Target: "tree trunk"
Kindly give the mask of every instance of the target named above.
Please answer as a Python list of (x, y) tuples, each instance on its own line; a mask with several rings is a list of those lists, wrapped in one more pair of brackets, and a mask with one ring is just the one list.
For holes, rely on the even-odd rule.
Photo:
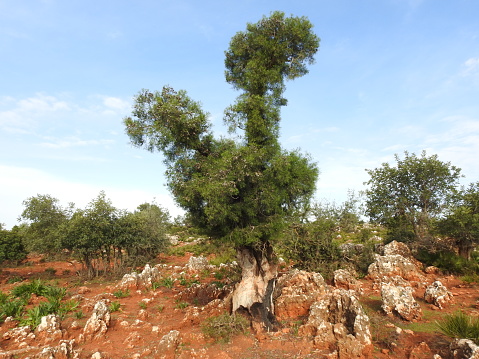
[(256, 249), (252, 247), (243, 247), (237, 248), (237, 256), (238, 262), (242, 270), (242, 281), (236, 285), (233, 295), (233, 312), (246, 313), (252, 318), (254, 328), (258, 330), (274, 331), (278, 329), (278, 324), (274, 315), (274, 308), (272, 295), (276, 281), (277, 273), (277, 266), (274, 262), (274, 256), (273, 251), (269, 243), (266, 243), (263, 249)]

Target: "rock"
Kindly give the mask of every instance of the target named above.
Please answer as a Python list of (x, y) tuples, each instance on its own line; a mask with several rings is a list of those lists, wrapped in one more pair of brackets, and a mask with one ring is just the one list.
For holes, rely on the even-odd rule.
[(450, 348), (452, 355), (453, 359), (479, 359), (479, 347), (472, 340), (468, 339), (457, 339), (451, 343)]
[(396, 241), (395, 240), (383, 246), (383, 255), (400, 255), (405, 258), (412, 262), (417, 268), (422, 268), (423, 266), (421, 262), (415, 259), (410, 249), (405, 243)]
[(22, 327), (17, 327), (10, 330), (4, 333), (2, 337), (5, 340), (11, 340), (16, 344), (27, 341), (31, 341), (31, 340), (35, 339), (35, 335), (32, 332), (29, 326), (20, 326)]
[(340, 245), (339, 244), (339, 249), (343, 255), (347, 255), (345, 256), (350, 257), (360, 254), (364, 251), (364, 244), (361, 244), (348, 242)]
[(453, 296), (451, 292), (449, 292), (445, 286), (439, 281), (436, 281), (426, 288), (424, 296), (425, 301), (434, 305), (442, 309), (444, 305), (453, 300)]
[(87, 321), (83, 330), (82, 337), (83, 341), (90, 341), (94, 339), (103, 337), (108, 329), (108, 327), (110, 324), (110, 312), (107, 304), (107, 300), (101, 300), (95, 304), (92, 315)]
[(91, 359), (102, 359), (103, 357), (101, 353), (97, 351), (97, 353), (96, 351), (93, 355), (92, 353)]
[(405, 320), (410, 321), (418, 320), (421, 318), (422, 314), (421, 308), (412, 295), (414, 290), (409, 286), (398, 286), (384, 281), (381, 285), (382, 308), (387, 315), (396, 315)]
[(424, 281), (424, 277), (415, 264), (408, 259), (398, 254), (381, 256), (376, 254), (375, 256), (375, 260), (368, 268), (368, 278), (377, 280), (386, 277), (399, 276), (408, 281)]
[(200, 272), (204, 270), (209, 268), (209, 264), (207, 258), (203, 256), (197, 256), (199, 257), (191, 256), (188, 262), (185, 267), (190, 272)]
[(369, 324), (369, 319), (360, 304), (356, 296), (354, 291), (349, 291), (342, 289), (336, 289), (327, 293), (318, 301), (313, 304), (311, 308), (307, 323), (299, 328), (298, 334), (304, 336), (312, 336), (315, 346), (326, 349), (337, 345), (339, 358), (358, 358), (366, 356), (372, 351), (372, 342)]
[(315, 273), (297, 270), (292, 270), (278, 279), (276, 286), (273, 293), (273, 297), (275, 304), (275, 314), (279, 320), (290, 318), (294, 318), (307, 315), (312, 304), (318, 300), (326, 291), (326, 284), (323, 278), (319, 273)]
[(120, 282), (115, 287), (115, 288), (124, 290), (128, 289), (132, 289), (136, 290), (142, 288), (151, 288), (152, 283), (159, 281), (161, 277), (158, 266), (152, 267), (148, 264), (146, 264), (142, 272), (138, 274), (137, 272), (133, 272), (129, 274), (125, 274)]
[(158, 346), (158, 350), (159, 358), (166, 359), (171, 359), (175, 358), (175, 353), (177, 348), (180, 343), (180, 332), (176, 330), (172, 330), (162, 337), (160, 341)]
[(134, 331), (130, 333), (123, 342), (124, 346), (125, 344), (127, 348), (133, 348), (137, 345), (139, 345), (142, 339), (142, 338), (141, 334), (137, 331)]
[(335, 286), (339, 288), (343, 288), (349, 290), (354, 290), (358, 292), (359, 295), (361, 291), (361, 283), (357, 280), (356, 279), (351, 272), (344, 269), (339, 269), (333, 272), (333, 278), (334, 286)]
[(43, 348), (42, 351), (34, 356), (35, 359), (78, 359), (79, 355), (78, 351), (74, 350), (73, 347), (75, 340), (73, 339), (71, 340), (64, 340), (60, 341), (58, 346), (50, 347)]
[(433, 274), (437, 275), (441, 273), (440, 269), (434, 266), (429, 266), (424, 269), (426, 270), (424, 270), (426, 274)]
[(409, 359), (434, 359), (434, 356), (430, 348), (426, 342), (421, 342), (416, 346), (412, 349), (409, 355)]
[(149, 315), (149, 313), (144, 309), (140, 309), (140, 311), (139, 311), (137, 316), (139, 320), (146, 321), (148, 319)]
[(54, 314), (50, 314), (41, 318), (41, 323), (37, 327), (35, 331), (36, 336), (39, 340), (43, 340), (45, 344), (47, 344), (62, 338), (63, 334), (60, 324), (60, 318)]
[(170, 244), (170, 245), (175, 246), (179, 244), (179, 236), (175, 235), (171, 235), (167, 234), (166, 237), (169, 240)]

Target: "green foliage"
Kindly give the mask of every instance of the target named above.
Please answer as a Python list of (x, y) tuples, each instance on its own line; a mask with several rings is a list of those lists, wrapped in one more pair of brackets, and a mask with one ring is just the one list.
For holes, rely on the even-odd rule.
[(27, 225), (24, 233), (25, 241), (28, 245), (28, 250), (42, 253), (51, 254), (58, 253), (61, 248), (60, 242), (61, 240), (61, 235), (59, 231), (61, 227), (69, 218), (72, 205), (66, 209), (60, 206), (59, 200), (48, 195), (39, 195), (29, 198), (22, 202), (25, 208), (20, 217)]
[(24, 307), (27, 303), (23, 300), (18, 298), (13, 298), (7, 297), (7, 300), (0, 301), (0, 323), (2, 323), (7, 317), (11, 317), (16, 318), (20, 317), (23, 312)]
[(173, 287), (175, 281), (176, 280), (170, 277), (165, 277), (161, 279), (159, 283), (160, 285), (170, 289)]
[(76, 319), (80, 319), (84, 318), (85, 315), (82, 310), (80, 310), (76, 312), (75, 311), (74, 315)]
[(296, 267), (304, 270), (321, 272), (325, 277), (330, 277), (333, 271), (339, 268), (342, 259), (338, 244), (335, 239), (338, 233), (339, 220), (335, 213), (335, 206), (317, 204), (311, 211), (310, 222), (302, 222), (295, 220), (284, 233), (282, 240), (278, 246), (278, 250), (285, 259), (293, 261)]
[(120, 289), (114, 292), (113, 291), (113, 295), (117, 298), (124, 298), (130, 296), (130, 293), (128, 289), (126, 290), (122, 290)]
[(153, 258), (167, 247), (167, 241), (165, 234), (169, 218), (168, 212), (157, 205), (145, 203), (139, 206), (137, 211), (133, 213), (117, 210), (102, 190), (97, 198), (90, 202), (85, 210), (76, 210), (72, 217), (63, 228), (62, 246), (73, 251), (79, 258), (85, 266), (90, 277), (100, 274), (99, 264), (105, 273), (115, 269), (123, 271), (125, 265), (135, 266)]
[(177, 301), (176, 305), (175, 303), (175, 308), (178, 309), (184, 309), (189, 306), (189, 303), (180, 301)]
[(479, 264), (476, 257), (470, 260), (450, 251), (443, 250), (439, 251), (420, 250), (417, 254), (417, 258), (426, 265), (436, 266), (443, 272), (458, 275), (466, 275), (479, 274)]
[(121, 310), (121, 303), (118, 301), (114, 301), (110, 303), (109, 308), (110, 312), (116, 312)]
[(406, 242), (427, 240), (431, 235), (434, 219), (440, 217), (453, 202), (457, 191), (458, 180), (461, 176), (460, 169), (447, 162), (439, 161), (437, 155), (427, 156), (424, 150), (420, 157), (405, 151), (405, 159), (401, 159), (395, 154), (396, 166), (392, 166), (388, 163), (383, 163), (382, 167), (371, 170), (366, 170), (371, 177), (367, 183), (368, 187), (366, 191), (366, 213), (372, 221), (388, 227), (390, 238)]
[(437, 323), (437, 327), (439, 328), (441, 332), (448, 336), (452, 338), (465, 339), (470, 339), (474, 341), (476, 345), (479, 344), (479, 319), (470, 317), (459, 311), (455, 313), (450, 315), (446, 315), (445, 319)]
[(244, 317), (240, 315), (231, 315), (226, 313), (224, 314), (206, 319), (202, 324), (201, 328), (204, 335), (213, 339), (217, 342), (229, 342), (232, 336), (240, 334), (246, 334), (250, 327), (250, 322)]
[(447, 214), (447, 216), (439, 221), (438, 226), (439, 232), (444, 235), (454, 238), (459, 249), (459, 253), (465, 258), (469, 258), (474, 248), (479, 241), (479, 182), (471, 184), (466, 190), (461, 191), (457, 205)]
[(151, 151), (159, 150), (164, 154), (167, 173), (168, 185), (178, 204), (188, 212), (188, 217), (195, 225), (232, 242), (238, 247), (244, 246), (259, 248), (261, 243), (266, 244), (275, 239), (284, 225), (283, 216), (305, 205), (313, 193), (318, 172), (315, 164), (311, 164), (308, 158), (296, 152), (282, 151), (278, 144), (280, 107), (287, 103), (283, 96), (285, 80), (299, 77), (307, 73), (306, 64), (311, 64), (319, 45), (319, 40), (312, 31), (312, 25), (306, 18), (286, 17), (280, 12), (275, 12), (255, 24), (248, 24), (246, 31), (238, 33), (231, 41), (226, 57), (226, 80), (242, 93), (235, 104), (226, 110), (225, 119), (231, 130), (244, 130), (244, 141), (240, 143), (227, 139), (215, 139), (210, 130), (211, 126), (207, 113), (202, 110), (199, 104), (188, 97), (185, 91), (176, 91), (167, 85), (159, 92), (142, 91), (137, 95), (132, 116), (124, 119), (127, 134), (133, 144)]
[(24, 246), (22, 233), (20, 227), (14, 226), (11, 231), (3, 229), (0, 229), (0, 264), (6, 261), (17, 263), (26, 258), (27, 252)]
[(14, 277), (9, 277), (6, 282), (7, 284), (11, 284), (23, 281), (23, 278), (20, 276), (12, 276)]

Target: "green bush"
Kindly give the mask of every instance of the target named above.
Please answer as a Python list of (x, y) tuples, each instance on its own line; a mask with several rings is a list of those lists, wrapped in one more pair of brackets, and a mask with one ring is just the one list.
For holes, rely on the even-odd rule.
[(452, 338), (465, 339), (470, 339), (474, 341), (477, 346), (479, 343), (479, 318), (472, 318), (460, 311), (453, 314), (446, 316), (441, 322), (437, 322), (438, 328), (446, 335)]
[(250, 322), (244, 317), (240, 315), (231, 315), (226, 313), (221, 315), (209, 318), (202, 324), (202, 331), (204, 335), (213, 339), (217, 342), (229, 342), (232, 336), (239, 334), (246, 334), (250, 326)]
[(27, 252), (23, 244), (21, 233), (18, 227), (14, 227), (11, 231), (0, 229), (0, 264), (5, 261), (9, 261), (17, 263), (26, 258)]
[(469, 260), (452, 252), (446, 251), (439, 251), (435, 252), (422, 250), (417, 253), (418, 260), (429, 266), (435, 266), (445, 273), (460, 275), (468, 275), (479, 274), (479, 265), (477, 259), (473, 257), (471, 260)]

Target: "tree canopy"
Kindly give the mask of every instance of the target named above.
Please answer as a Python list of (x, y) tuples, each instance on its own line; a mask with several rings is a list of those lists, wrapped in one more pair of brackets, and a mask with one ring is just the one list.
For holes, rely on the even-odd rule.
[(315, 165), (305, 156), (296, 151), (283, 151), (278, 144), (280, 112), (280, 107), (286, 105), (286, 101), (282, 96), (285, 88), (284, 81), (302, 76), (308, 72), (306, 65), (313, 63), (313, 57), (319, 47), (319, 39), (311, 30), (312, 24), (304, 17), (287, 17), (281, 12), (273, 12), (269, 17), (265, 17), (257, 23), (247, 25), (246, 31), (237, 33), (232, 39), (226, 54), (226, 79), (234, 88), (242, 91), (236, 102), (225, 111), (225, 121), (232, 131), (243, 131), (244, 141), (239, 143), (229, 139), (214, 138), (207, 113), (202, 110), (200, 104), (190, 99), (185, 91), (176, 91), (168, 85), (160, 91), (143, 90), (136, 96), (132, 116), (124, 119), (126, 131), (134, 145), (153, 151), (157, 150), (163, 153), (167, 167), (167, 177), (168, 185), (178, 204), (189, 212), (195, 224), (221, 236), (233, 239), (236, 245), (250, 245), (270, 241), (278, 229), (281, 217), (308, 202), (314, 190), (318, 171)]
[(431, 219), (439, 218), (452, 203), (456, 194), (461, 170), (447, 162), (440, 161), (437, 155), (427, 156), (425, 151), (419, 156), (405, 152), (404, 160), (395, 154), (396, 166), (392, 166), (388, 163), (383, 163), (382, 167), (371, 170), (366, 170), (370, 176), (369, 182), (364, 183), (369, 186), (365, 191), (366, 197), (366, 213), (373, 221), (385, 225), (390, 231), (391, 238), (406, 241), (411, 241), (419, 239), (424, 239), (429, 236), (432, 228)]

